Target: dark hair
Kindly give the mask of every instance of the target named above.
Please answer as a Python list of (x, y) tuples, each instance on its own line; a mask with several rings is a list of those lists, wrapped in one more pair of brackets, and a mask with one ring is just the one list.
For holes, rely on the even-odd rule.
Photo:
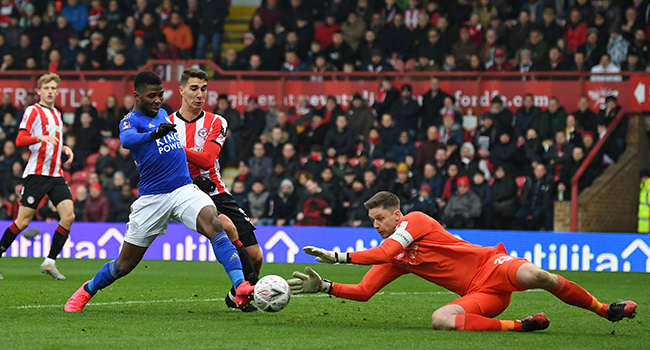
[(612, 95), (608, 95), (605, 100), (606, 103), (612, 101), (616, 103), (617, 103), (617, 99), (616, 96)]
[(162, 85), (162, 81), (160, 77), (154, 72), (149, 70), (145, 70), (137, 74), (134, 79), (134, 90), (139, 91), (143, 88), (148, 85)]
[(364, 203), (364, 205), (368, 210), (380, 207), (381, 205), (384, 209), (393, 210), (399, 210), (400, 206), (400, 201), (398, 197), (394, 194), (390, 192), (386, 191), (380, 191)]
[(182, 72), (181, 78), (180, 80), (181, 86), (185, 86), (190, 78), (198, 78), (207, 82), (208, 80), (208, 76), (206, 72), (198, 68), (191, 67), (186, 69)]

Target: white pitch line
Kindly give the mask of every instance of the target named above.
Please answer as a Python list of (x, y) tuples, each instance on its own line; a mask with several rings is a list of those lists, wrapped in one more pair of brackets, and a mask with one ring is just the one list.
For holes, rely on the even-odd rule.
[[(165, 303), (203, 302), (211, 302), (224, 300), (220, 298), (212, 298), (208, 299), (177, 299), (157, 300), (125, 301), (103, 302), (91, 302), (86, 305), (93, 306), (106, 306), (119, 305), (142, 304)], [(390, 296), (413, 295), (432, 295), (455, 294), (455, 293), (448, 291), (443, 291), (439, 292), (379, 292), (374, 295), (379, 296)], [(32, 305), (12, 306), (1, 308), (4, 309), (27, 309), (50, 308), (63, 308), (65, 305), (57, 304), (55, 305)], [(329, 294), (315, 294), (311, 295), (303, 294), (298, 295), (293, 295), (292, 298), (308, 298), (329, 297)], [(531, 289), (524, 292), (538, 292), (544, 290), (538, 289)]]

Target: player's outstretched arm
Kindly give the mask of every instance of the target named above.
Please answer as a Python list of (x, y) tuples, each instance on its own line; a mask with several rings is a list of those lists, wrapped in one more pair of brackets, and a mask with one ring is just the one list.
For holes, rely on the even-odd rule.
[(16, 147), (27, 147), (36, 143), (41, 142), (49, 143), (55, 146), (59, 141), (56, 137), (47, 135), (41, 136), (30, 136), (30, 133), (25, 129), (20, 129), (15, 141)]
[(292, 294), (313, 293), (322, 292), (327, 293), (331, 293), (333, 283), (330, 281), (322, 279), (319, 274), (310, 267), (308, 265), (305, 269), (306, 274), (296, 271), (292, 274), (294, 278), (287, 281), (290, 287)]
[(350, 258), (348, 253), (331, 251), (328, 251), (324, 249), (311, 246), (303, 247), (304, 252), (310, 255), (316, 256), (316, 260), (319, 262), (334, 264), (335, 263), (350, 263)]

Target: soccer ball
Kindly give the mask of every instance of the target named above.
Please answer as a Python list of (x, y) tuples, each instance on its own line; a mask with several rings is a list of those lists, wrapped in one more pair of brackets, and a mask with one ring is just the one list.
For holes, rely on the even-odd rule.
[(264, 311), (269, 312), (276, 312), (281, 310), (286, 307), (290, 299), (290, 288), (286, 280), (279, 276), (275, 275), (268, 275), (260, 278), (255, 287), (253, 295), (255, 303)]

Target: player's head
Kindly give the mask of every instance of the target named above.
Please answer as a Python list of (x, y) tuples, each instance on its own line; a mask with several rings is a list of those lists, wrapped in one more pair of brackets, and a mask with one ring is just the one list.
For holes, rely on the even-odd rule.
[(364, 205), (369, 211), (369, 217), (374, 227), (383, 238), (386, 238), (394, 232), (398, 222), (402, 216), (400, 209), (400, 199), (394, 194), (387, 191), (381, 191), (365, 202)]
[(208, 76), (206, 72), (197, 68), (188, 68), (183, 71), (181, 77), (179, 91), (182, 98), (182, 105), (190, 108), (194, 110), (202, 109), (205, 102), (205, 98), (207, 94), (207, 88)]
[(49, 107), (53, 107), (56, 98), (58, 94), (58, 87), (61, 81), (59, 75), (55, 73), (49, 73), (41, 76), (38, 81), (37, 85), (38, 91), (40, 98), (40, 103)]
[(137, 74), (134, 79), (134, 95), (136, 102), (134, 109), (151, 117), (156, 116), (163, 102), (164, 90), (160, 77), (154, 72), (145, 70)]

